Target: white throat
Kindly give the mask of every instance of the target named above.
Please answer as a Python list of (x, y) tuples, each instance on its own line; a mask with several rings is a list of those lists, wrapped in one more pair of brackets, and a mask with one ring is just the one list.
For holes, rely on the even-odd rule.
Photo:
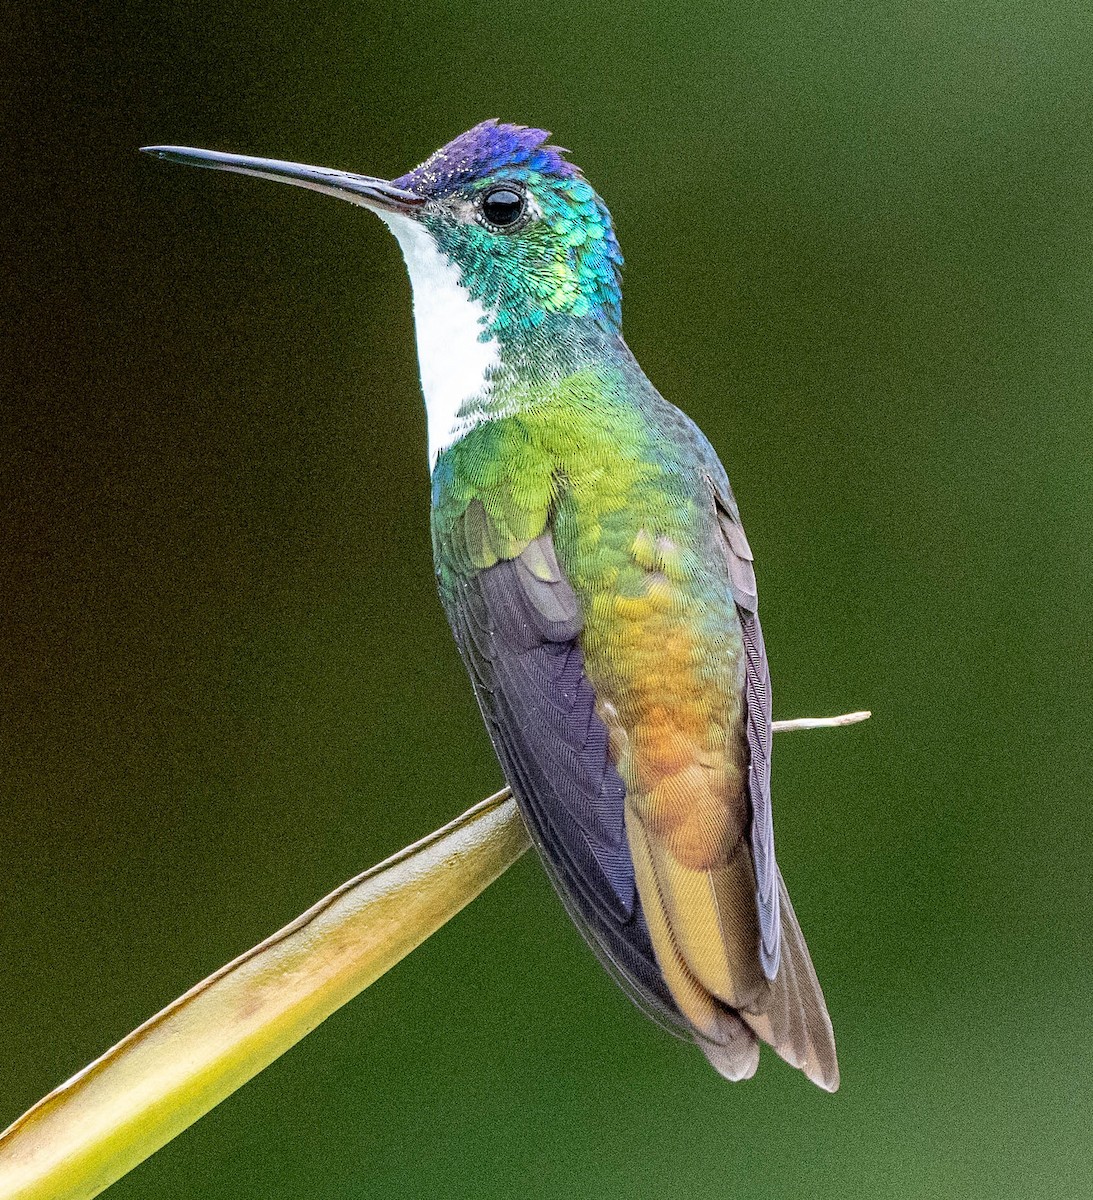
[(499, 364), (499, 348), (495, 339), (480, 341), (487, 309), (462, 286), (460, 269), (439, 250), (432, 235), (415, 219), (393, 212), (377, 212), (396, 236), (405, 258), (411, 280), (420, 375), (427, 413), (430, 471), (440, 454), (483, 419), (481, 412), (459, 415), (468, 401), (488, 393), (490, 373)]

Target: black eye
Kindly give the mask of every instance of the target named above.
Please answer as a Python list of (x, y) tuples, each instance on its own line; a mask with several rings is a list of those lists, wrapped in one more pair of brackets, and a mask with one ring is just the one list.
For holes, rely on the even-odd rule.
[(512, 226), (523, 216), (526, 206), (526, 199), (522, 193), (509, 186), (498, 186), (485, 193), (481, 206), (484, 218), (490, 225), (500, 228)]

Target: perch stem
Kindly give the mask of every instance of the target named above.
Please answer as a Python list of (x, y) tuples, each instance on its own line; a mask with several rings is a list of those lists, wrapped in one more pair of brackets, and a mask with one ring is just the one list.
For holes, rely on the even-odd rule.
[[(90, 1200), (252, 1078), (442, 926), (522, 855), (530, 842), (516, 806), (507, 789), (479, 803), (447, 825), (339, 887), (284, 928), (203, 980), (45, 1097), (0, 1135), (0, 1199), (5, 1200)], [(870, 714), (854, 713), (845, 716), (773, 722), (777, 732), (850, 724)]]

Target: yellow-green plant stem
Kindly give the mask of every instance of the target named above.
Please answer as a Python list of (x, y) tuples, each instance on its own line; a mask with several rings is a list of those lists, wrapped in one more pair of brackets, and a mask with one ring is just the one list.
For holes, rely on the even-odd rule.
[[(105, 1189), (253, 1077), (432, 934), (509, 867), (529, 846), (527, 833), (508, 789), (479, 803), (446, 826), (344, 884), (283, 929), (201, 982), (43, 1099), (0, 1135), (0, 1200), (87, 1200)], [(869, 717), (868, 711), (833, 717), (775, 721), (775, 732), (853, 724)]]
[(95, 1196), (249, 1080), (432, 934), (511, 865), (529, 846), (525, 828), (506, 790), (478, 804), (451, 823), (337, 889), (289, 925), (194, 987), (32, 1108), (0, 1136), (0, 1198), (6, 1200), (81, 1200)]

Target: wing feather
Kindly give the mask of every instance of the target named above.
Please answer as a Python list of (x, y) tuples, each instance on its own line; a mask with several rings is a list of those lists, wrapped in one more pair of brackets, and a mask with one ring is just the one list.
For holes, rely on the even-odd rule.
[(749, 751), (748, 796), (751, 812), (750, 844), (754, 864), (760, 935), (760, 958), (764, 973), (769, 980), (776, 977), (779, 963), (780, 933), (778, 879), (774, 848), (770, 777), (772, 734), (772, 704), (769, 669), (758, 613), (758, 600), (752, 553), (730, 493), (728, 504), (718, 497), (718, 518), (724, 541), (730, 584), (739, 617), (745, 657), (745, 703), (747, 716), (746, 733)]
[(596, 696), (586, 675), (579, 639), (582, 621), (576, 597), (559, 564), (548, 530), (526, 542), (516, 555), (473, 569), (472, 562), (491, 558), (480, 549), (498, 543), (483, 531), (484, 508), (469, 517), (474, 530), (470, 536), (456, 527), (451, 536), (458, 539), (458, 552), (446, 556), (464, 567), (441, 576), (441, 596), (498, 756), (552, 881), (570, 915), (605, 966), (646, 1014), (675, 1032), (690, 1032), (658, 967), (636, 891), (633, 864), (624, 829), (625, 787), (610, 757), (608, 730), (596, 712)]
[(746, 732), (749, 751), (748, 796), (751, 812), (750, 846), (755, 868), (756, 896), (760, 921), (760, 959), (771, 986), (762, 1003), (740, 1013), (747, 1025), (786, 1061), (802, 1070), (809, 1079), (830, 1092), (839, 1088), (839, 1073), (833, 1032), (824, 997), (775, 857), (770, 784), (770, 769), (773, 726), (769, 668), (760, 624), (752, 556), (729, 485), (722, 472), (720, 480), (714, 480), (718, 518), (724, 541), (730, 582), (740, 621), (745, 653)]

